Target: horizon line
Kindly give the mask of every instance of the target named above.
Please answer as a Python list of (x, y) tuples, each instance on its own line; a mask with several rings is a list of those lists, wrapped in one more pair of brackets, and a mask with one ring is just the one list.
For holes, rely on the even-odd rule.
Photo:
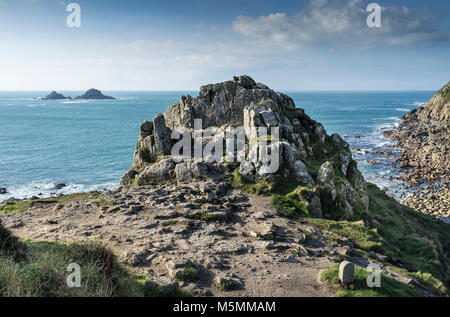
[[(292, 89), (270, 89), (281, 92), (397, 92), (420, 91), (438, 91), (435, 89), (298, 89), (300, 90)], [(187, 91), (192, 92), (199, 91), (199, 89), (177, 89), (143, 90), (128, 90), (102, 89), (98, 89), (102, 92), (185, 92)], [(59, 92), (73, 92), (86, 91), (90, 89), (57, 89), (45, 90), (41, 89), (35, 90), (30, 89), (24, 90), (26, 89), (14, 90), (16, 89), (8, 90), (4, 90), (0, 89), (0, 92), (50, 92), (54, 91)]]

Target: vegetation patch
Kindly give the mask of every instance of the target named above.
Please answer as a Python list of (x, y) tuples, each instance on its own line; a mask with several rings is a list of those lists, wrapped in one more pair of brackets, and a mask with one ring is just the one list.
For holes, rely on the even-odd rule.
[(382, 237), (382, 247), (393, 262), (399, 261), (409, 264), (416, 271), (426, 272), (443, 281), (449, 281), (450, 245), (450, 226), (440, 220), (427, 215), (422, 214), (400, 204), (393, 198), (388, 196), (382, 191), (372, 184), (368, 184), (368, 189), (370, 200), (370, 204), (368, 213), (362, 215), (366, 223), (376, 219), (380, 224), (377, 229), (378, 234)]
[(339, 271), (339, 264), (336, 264), (331, 267), (323, 271), (320, 276), (321, 281), (328, 284), (338, 290), (335, 294), (336, 297), (419, 297), (420, 295), (413, 287), (389, 277), (388, 277), (381, 273), (380, 287), (369, 288), (367, 285), (367, 277), (372, 273), (356, 265), (355, 266), (355, 270), (354, 277), (355, 281), (353, 285), (349, 286), (344, 286), (340, 283), (338, 275)]
[(94, 201), (94, 202), (101, 206), (114, 206), (119, 205), (119, 203), (115, 201), (108, 200), (104, 198), (99, 198)]
[(194, 220), (198, 220), (207, 222), (211, 222), (220, 220), (220, 217), (217, 215), (210, 213), (204, 212), (200, 212), (192, 215), (190, 218)]
[(331, 233), (330, 236), (335, 239), (340, 239), (345, 238), (351, 241), (354, 245), (363, 250), (370, 251), (380, 251), (382, 244), (382, 240), (375, 230), (372, 230), (365, 228), (362, 222), (358, 222), (336, 221), (324, 219), (309, 218), (307, 219), (302, 219), (301, 222), (311, 224), (326, 233)]
[(419, 272), (415, 272), (413, 273), (409, 273), (408, 275), (413, 278), (415, 278), (422, 282), (424, 284), (428, 286), (433, 291), (438, 294), (445, 296), (448, 296), (449, 294), (447, 289), (440, 280), (437, 279), (430, 274), (428, 273)]
[(274, 184), (266, 181), (256, 182), (252, 182), (244, 178), (239, 172), (239, 167), (236, 167), (232, 173), (233, 178), (231, 183), (232, 187), (241, 189), (247, 192), (252, 194), (263, 195), (267, 195), (271, 194), (274, 188)]
[[(18, 261), (6, 255), (0, 256), (0, 296), (7, 297), (11, 296), (28, 297), (47, 297), (100, 296), (104, 297), (119, 296), (145, 296), (144, 282), (146, 277), (131, 273), (119, 263), (112, 252), (99, 244), (64, 244), (53, 242), (26, 241), (25, 243), (32, 256), (25, 260)], [(67, 266), (71, 263), (77, 263), (81, 269), (81, 288), (68, 288), (66, 281), (68, 275)]]
[(6, 201), (2, 204), (0, 206), (0, 215), (12, 214), (27, 211), (31, 206), (31, 201), (26, 200), (28, 201), (17, 201), (19, 202), (11, 201)]
[(162, 221), (161, 226), (165, 227), (175, 225), (179, 222), (176, 220), (168, 220), (163, 222)]
[(218, 289), (222, 291), (230, 291), (234, 289), (235, 287), (234, 283), (231, 281), (226, 281), (219, 283), (217, 286)]
[(280, 215), (293, 219), (297, 219), (303, 217), (309, 217), (308, 206), (309, 204), (305, 201), (300, 201), (288, 195), (274, 195), (271, 202), (276, 209)]
[(197, 276), (198, 272), (197, 268), (196, 267), (193, 263), (189, 262), (183, 267), (183, 269), (176, 274), (175, 279), (181, 281), (192, 281)]
[(102, 194), (98, 191), (93, 191), (86, 193), (75, 193), (71, 194), (63, 195), (59, 197), (47, 198), (32, 200), (8, 201), (4, 201), (0, 206), (0, 215), (4, 215), (17, 213), (24, 212), (28, 211), (31, 207), (41, 204), (50, 204), (63, 203), (73, 199), (80, 199), (85, 200), (91, 197), (96, 197)]

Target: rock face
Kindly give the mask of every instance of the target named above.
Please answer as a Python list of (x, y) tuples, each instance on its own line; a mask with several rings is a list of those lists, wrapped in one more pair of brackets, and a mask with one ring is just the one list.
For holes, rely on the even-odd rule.
[(41, 99), (44, 100), (56, 100), (71, 99), (71, 97), (65, 97), (64, 95), (60, 94), (55, 91), (54, 91), (45, 97)]
[(402, 117), (403, 121), (397, 129), (385, 132), (384, 135), (388, 137), (393, 138), (404, 151), (399, 160), (402, 167), (407, 168), (412, 168), (409, 180), (415, 183), (420, 183), (426, 180), (430, 181), (443, 178), (450, 181), (450, 81), (430, 99), (425, 108), (421, 107), (406, 114)]
[(417, 118), (425, 122), (430, 121), (435, 121), (442, 125), (449, 126), (450, 124), (450, 81), (436, 93), (428, 103), (425, 108), (421, 108), (417, 109), (416, 113), (412, 113), (405, 115), (405, 118), (409, 117), (413, 117), (417, 114)]
[(444, 216), (450, 216), (450, 206), (448, 202), (450, 194), (450, 85), (450, 81), (432, 97), (425, 107), (421, 107), (406, 114), (402, 117), (403, 121), (396, 130), (386, 131), (382, 134), (397, 141), (399, 146), (403, 151), (398, 159), (399, 167), (404, 173), (400, 177), (401, 180), (406, 181), (414, 185), (418, 185), (425, 182), (436, 182), (438, 186), (435, 193), (431, 195), (432, 199), (420, 199), (407, 204), (416, 209), (425, 211), (441, 217)]
[[(350, 219), (358, 206), (369, 206), (366, 184), (353, 159), (347, 143), (337, 134), (328, 136), (323, 125), (313, 120), (301, 109), (296, 107), (293, 100), (289, 96), (275, 91), (245, 75), (226, 82), (201, 86), (198, 97), (182, 96), (180, 101), (173, 104), (162, 114), (157, 114), (152, 121), (144, 121), (141, 126), (131, 169), (121, 179), (121, 186), (136, 185), (144, 185), (175, 181), (184, 183), (196, 178), (208, 177), (212, 173), (221, 174), (235, 170), (247, 182), (265, 182), (283, 184), (295, 182), (309, 186), (315, 193), (308, 199), (313, 206), (314, 214), (327, 216), (320, 206), (332, 213), (338, 211)], [(184, 158), (189, 157), (193, 161), (181, 162), (174, 158), (171, 152), (182, 140), (187, 140), (184, 144), (192, 148)], [(195, 153), (196, 147), (200, 149), (201, 158)], [(334, 180), (339, 174), (341, 178), (339, 184)], [(233, 135), (232, 139), (223, 137)], [(318, 171), (315, 167), (323, 165)], [(232, 146), (228, 147), (231, 139)]]
[(100, 100), (105, 99), (115, 99), (114, 97), (108, 96), (103, 95), (100, 90), (94, 89), (90, 89), (82, 95), (75, 98), (76, 99), (96, 99)]

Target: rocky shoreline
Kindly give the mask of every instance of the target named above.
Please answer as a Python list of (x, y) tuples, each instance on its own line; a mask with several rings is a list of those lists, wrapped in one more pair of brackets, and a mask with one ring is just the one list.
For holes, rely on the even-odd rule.
[(414, 209), (438, 217), (450, 217), (450, 82), (435, 94), (425, 107), (421, 107), (406, 114), (402, 117), (403, 120), (397, 129), (382, 132), (383, 136), (396, 140), (398, 148), (402, 150), (401, 155), (395, 159), (398, 163), (397, 167), (401, 172), (399, 179), (410, 184), (415, 187), (406, 199), (401, 202)]

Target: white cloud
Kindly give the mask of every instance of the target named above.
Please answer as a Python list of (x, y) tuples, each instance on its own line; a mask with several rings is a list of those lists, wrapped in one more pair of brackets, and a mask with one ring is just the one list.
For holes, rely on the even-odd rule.
[(328, 46), (360, 46), (364, 47), (376, 45), (400, 45), (421, 43), (426, 44), (431, 42), (450, 41), (450, 30), (441, 31), (435, 27), (429, 15), (423, 10), (413, 10), (406, 7), (391, 6), (382, 8), (382, 28), (369, 28), (366, 23), (368, 14), (366, 10), (368, 2), (361, 0), (344, 1), (340, 0), (312, 0), (299, 14), (289, 15), (285, 13), (275, 13), (255, 18), (240, 15), (233, 23), (233, 30), (238, 33), (265, 42), (286, 45), (288, 49), (298, 47), (324, 44)]

